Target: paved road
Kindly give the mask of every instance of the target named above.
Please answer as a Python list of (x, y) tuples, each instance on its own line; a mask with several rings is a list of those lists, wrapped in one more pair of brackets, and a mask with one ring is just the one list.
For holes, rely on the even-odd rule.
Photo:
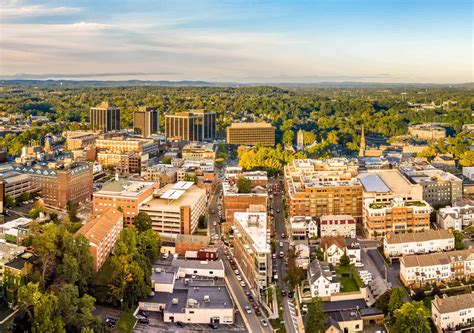
[[(282, 251), (284, 252), (286, 258), (288, 254), (288, 250), (289, 246), (288, 241), (288, 236), (286, 230), (286, 223), (284, 217), (282, 198), (282, 191), (273, 192), (274, 226), (275, 228), (276, 238), (275, 236), (277, 259), (273, 262), (273, 267), (277, 267), (278, 275), (278, 284), (281, 290), (288, 290), (285, 280), (286, 276), (286, 264), (285, 260), (280, 258), (278, 254)], [(282, 297), (283, 309), (283, 319), (285, 322), (285, 330), (290, 333), (296, 332), (295, 325), (294, 327), (287, 296)], [(283, 248), (278, 245), (281, 241), (283, 244)], [(294, 310), (292, 310), (293, 314)]]
[[(246, 313), (244, 309), (245, 305), (250, 305), (250, 303), (234, 273), (230, 265), (223, 252), (222, 248), (219, 248), (219, 257), (223, 260), (225, 267), (225, 273), (227, 285), (231, 289), (231, 293), (238, 309), (243, 318), (246, 325), (250, 328), (250, 332), (272, 332), (268, 327), (264, 328), (261, 324), (260, 320), (265, 317), (257, 317), (254, 312), (252, 307), (252, 313), (250, 314)], [(257, 300), (256, 295), (253, 295), (254, 299)]]

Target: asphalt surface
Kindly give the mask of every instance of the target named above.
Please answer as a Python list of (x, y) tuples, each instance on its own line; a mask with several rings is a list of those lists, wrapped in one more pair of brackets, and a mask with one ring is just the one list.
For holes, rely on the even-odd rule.
[[(277, 267), (278, 283), (280, 290), (289, 291), (285, 281), (286, 275), (286, 259), (288, 255), (288, 251), (289, 247), (288, 238), (285, 222), (282, 198), (282, 193), (281, 189), (278, 191), (272, 191), (273, 199), (271, 205), (273, 206), (274, 216), (274, 221), (276, 249), (277, 259), (273, 259), (273, 267)], [(287, 296), (282, 297), (283, 313), (283, 318), (286, 331), (290, 333), (297, 332), (294, 326), (290, 311), (290, 308)], [(284, 252), (285, 257), (282, 260), (279, 255), (280, 251)], [(281, 241), (283, 243), (283, 247), (278, 246)], [(275, 183), (274, 179), (271, 183)], [(281, 237), (283, 233), (284, 237)]]

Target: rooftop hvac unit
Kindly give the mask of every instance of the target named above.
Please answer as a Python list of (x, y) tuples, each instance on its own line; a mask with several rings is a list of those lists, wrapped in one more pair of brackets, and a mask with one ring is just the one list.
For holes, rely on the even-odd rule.
[(197, 305), (197, 300), (191, 298), (187, 300), (189, 301), (187, 302), (189, 307), (195, 307), (193, 306)]
[(204, 302), (209, 303), (210, 301), (210, 296), (209, 295), (205, 295), (204, 298)]
[(157, 273), (161, 273), (162, 271), (162, 269), (160, 268), (155, 268), (155, 272)]
[(179, 299), (177, 298), (173, 298), (172, 300), (172, 304), (177, 305), (179, 301)]

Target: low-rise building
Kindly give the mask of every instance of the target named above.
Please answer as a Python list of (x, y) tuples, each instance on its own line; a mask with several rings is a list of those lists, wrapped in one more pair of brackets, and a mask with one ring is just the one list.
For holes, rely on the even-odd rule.
[(347, 238), (356, 238), (356, 220), (350, 215), (324, 215), (320, 217), (320, 224), (319, 222), (320, 229), (320, 237), (331, 237), (341, 236)]
[(385, 258), (395, 257), (399, 257), (404, 255), (430, 253), (435, 252), (450, 251), (455, 249), (455, 243), (454, 236), (451, 231), (440, 229), (438, 230), (431, 230), (415, 233), (398, 233), (398, 234), (391, 232), (386, 234), (383, 241), (384, 251)]
[(159, 187), (163, 187), (169, 184), (177, 183), (177, 174), (178, 168), (168, 164), (156, 164), (158, 165), (148, 166), (142, 174), (143, 179), (149, 181), (156, 181), (161, 186)]
[(468, 200), (459, 200), (451, 207), (447, 207), (439, 209), (437, 213), (437, 222), (439, 226), (443, 229), (450, 229), (450, 228), (461, 231), (474, 223), (474, 201)]
[(185, 160), (201, 161), (202, 160), (214, 160), (216, 156), (216, 153), (214, 149), (214, 145), (212, 143), (208, 143), (192, 142), (183, 147), (181, 152), (182, 154), (182, 158)]
[(120, 236), (121, 231), (123, 228), (123, 214), (114, 208), (110, 208), (107, 210), (103, 211), (103, 213), (91, 219), (76, 232), (85, 236), (89, 241), (91, 255), (93, 258), (93, 267), (96, 273), (98, 272), (109, 256)]
[(239, 212), (244, 212), (248, 210), (250, 206), (255, 205), (262, 205), (267, 208), (268, 198), (268, 193), (266, 189), (260, 186), (253, 187), (251, 193), (239, 193), (236, 183), (233, 179), (229, 179), (222, 183), (223, 193), (223, 205), (224, 215), (227, 221), (233, 221), (234, 213)]
[(234, 258), (242, 270), (242, 274), (246, 276), (252, 288), (259, 293), (265, 289), (270, 282), (272, 269), (271, 251), (269, 230), (267, 228), (267, 213), (262, 213), (236, 212), (234, 215), (234, 224), (232, 228), (234, 232)]
[(21, 245), (23, 241), (29, 234), (28, 230), (28, 226), (33, 220), (25, 217), (21, 217), (14, 220), (5, 223), (0, 225), (0, 237), (11, 243)]
[(438, 332), (440, 333), (445, 332), (472, 332), (472, 328), (474, 325), (474, 293), (470, 293), (468, 294), (464, 294), (452, 296), (449, 297), (445, 294), (441, 297), (436, 296), (431, 302), (431, 307), (432, 319)]
[(185, 259), (190, 260), (198, 260), (203, 261), (209, 260), (211, 261), (218, 260), (218, 249), (216, 248), (203, 248), (196, 251), (189, 251), (191, 250), (186, 251), (185, 255)]
[(171, 265), (172, 266), (177, 268), (177, 278), (183, 278), (187, 276), (205, 277), (214, 278), (224, 278), (225, 274), (225, 269), (222, 260), (213, 261), (205, 260), (201, 261), (181, 259), (173, 258)]
[(434, 123), (421, 123), (423, 124), (409, 125), (408, 130), (411, 135), (416, 138), (426, 140), (435, 140), (444, 139), (446, 136), (446, 129), (438, 124)]
[(346, 244), (344, 238), (340, 236), (336, 237), (322, 237), (320, 241), (320, 247), (324, 254), (324, 259), (329, 263), (335, 265), (339, 263), (341, 258), (345, 253), (345, 248)]
[(150, 217), (152, 221), (152, 229), (160, 233), (192, 234), (196, 231), (200, 217), (206, 215), (206, 191), (198, 187), (192, 182), (183, 182), (185, 181), (174, 184), (170, 184), (155, 192), (154, 197), (150, 200), (140, 206), (139, 211), (147, 213)]
[(326, 333), (351, 333), (362, 332), (364, 329), (363, 320), (360, 312), (357, 310), (348, 309), (350, 310), (344, 310), (330, 311), (326, 313), (329, 319), (329, 324), (325, 332)]
[(316, 259), (309, 264), (307, 273), (308, 277), (308, 281), (310, 286), (311, 292), (311, 298), (318, 297), (325, 299), (329, 299), (333, 295), (339, 293), (340, 289), (340, 282), (338, 278), (332, 265), (326, 262), (320, 261)]
[(93, 199), (92, 204), (93, 214), (100, 214), (111, 207), (123, 210), (124, 222), (129, 225), (133, 224), (134, 218), (139, 212), (139, 207), (145, 202), (151, 200), (155, 189), (158, 189), (158, 183), (154, 181), (134, 181), (116, 177), (115, 180), (109, 182), (104, 185), (101, 190), (93, 193)]
[(180, 254), (178, 255), (184, 256), (187, 251), (197, 251), (201, 249), (209, 246), (209, 236), (201, 235), (176, 234), (172, 234), (171, 237), (175, 236), (175, 253)]
[(309, 238), (313, 238), (317, 237), (317, 225), (313, 218), (309, 216), (294, 216), (296, 217), (291, 217), (289, 223), (291, 239), (296, 240), (305, 240)]
[(455, 251), (416, 255), (411, 255), (405, 256), (400, 259), (400, 279), (407, 287), (412, 285), (421, 287), (426, 284), (439, 283), (444, 283), (452, 281), (456, 279), (469, 279), (474, 276), (474, 249), (459, 250)]
[(346, 245), (345, 246), (345, 253), (349, 258), (351, 264), (354, 264), (361, 261), (361, 247), (356, 238), (346, 238), (345, 241)]
[(414, 166), (410, 165), (400, 167), (400, 171), (409, 179), (411, 183), (421, 185), (423, 189), (423, 199), (433, 206), (441, 206), (452, 205), (457, 200), (462, 199), (462, 180), (451, 173), (440, 170), (435, 168), (430, 165), (420, 165)]

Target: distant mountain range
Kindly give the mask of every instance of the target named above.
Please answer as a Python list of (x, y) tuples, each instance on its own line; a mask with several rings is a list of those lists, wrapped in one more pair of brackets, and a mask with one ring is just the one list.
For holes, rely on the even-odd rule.
[(227, 82), (214, 82), (186, 80), (182, 81), (173, 81), (161, 80), (157, 81), (149, 80), (122, 80), (118, 81), (112, 80), (46, 80), (24, 79), (5, 79), (0, 76), (0, 85), (7, 86), (17, 85), (34, 86), (45, 86), (90, 87), (153, 86), (184, 87), (190, 86), (197, 87), (241, 87), (264, 86), (273, 86), (285, 88), (463, 88), (474, 89), (474, 82), (463, 83), (459, 84), (443, 84), (421, 83), (391, 83), (369, 82), (344, 81), (338, 82), (293, 83), (284, 83), (279, 82), (271, 83), (249, 83)]

